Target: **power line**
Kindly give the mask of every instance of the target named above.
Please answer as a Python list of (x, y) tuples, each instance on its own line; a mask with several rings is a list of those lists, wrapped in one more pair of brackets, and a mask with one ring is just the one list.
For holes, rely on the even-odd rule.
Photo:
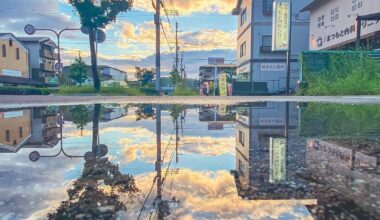
[(164, 36), (166, 40), (168, 46), (171, 54), (172, 54), (172, 55), (175, 60), (175, 57), (172, 51), (172, 47), (171, 49), (170, 44), (167, 37), (164, 27), (161, 21), (160, 24), (163, 31)]

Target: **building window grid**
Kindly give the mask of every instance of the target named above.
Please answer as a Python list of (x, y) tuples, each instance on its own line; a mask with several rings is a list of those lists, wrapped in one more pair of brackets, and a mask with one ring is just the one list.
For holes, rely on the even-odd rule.
[(20, 60), (20, 52), (19, 48), (16, 48), (16, 59), (19, 60)]
[(2, 47), (2, 56), (5, 57), (6, 57), (6, 45), (3, 44)]
[(11, 39), (9, 39), (9, 46), (12, 47), (13, 45), (13, 40)]
[(22, 138), (23, 136), (23, 128), (21, 127), (19, 127), (19, 137)]
[(240, 57), (244, 57), (246, 54), (246, 42), (245, 42), (241, 44), (240, 49)]
[(239, 142), (243, 147), (245, 144), (245, 134), (241, 131), (239, 131)]
[(5, 134), (6, 132), (5, 136), (6, 134), (6, 141), (9, 142), (10, 142), (10, 130), (6, 130)]
[(242, 26), (246, 23), (247, 19), (247, 11), (245, 8), (240, 17), (241, 22), (240, 25), (241, 26)]
[(274, 0), (263, 0), (263, 14), (266, 15), (272, 15), (273, 13), (273, 4)]

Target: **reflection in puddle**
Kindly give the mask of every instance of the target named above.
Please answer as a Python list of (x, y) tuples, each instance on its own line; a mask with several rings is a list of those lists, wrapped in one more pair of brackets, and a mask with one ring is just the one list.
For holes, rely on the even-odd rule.
[(5, 219), (318, 219), (376, 219), (380, 213), (379, 186), (380, 144), (378, 136), (380, 129), (380, 108), (376, 106), (361, 106), (305, 103), (248, 103), (241, 106), (216, 106), (144, 105), (128, 106), (101, 104), (82, 106), (56, 106), (0, 110), (0, 192), (3, 196), (0, 200), (0, 216)]

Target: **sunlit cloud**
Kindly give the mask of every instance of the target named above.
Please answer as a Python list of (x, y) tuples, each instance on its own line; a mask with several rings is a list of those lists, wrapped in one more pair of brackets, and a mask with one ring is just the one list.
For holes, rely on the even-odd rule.
[[(219, 13), (226, 14), (231, 13), (232, 9), (236, 6), (236, 0), (167, 0), (163, 2), (166, 9), (174, 8), (174, 9), (178, 10), (181, 15), (188, 15), (194, 13)], [(154, 11), (151, 0), (140, 0), (134, 2), (134, 9), (152, 12)]]

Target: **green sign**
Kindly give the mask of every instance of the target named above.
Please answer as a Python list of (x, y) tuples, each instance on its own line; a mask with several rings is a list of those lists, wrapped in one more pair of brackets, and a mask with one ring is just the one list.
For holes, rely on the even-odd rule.
[(228, 90), (227, 85), (228, 87), (227, 82), (227, 74), (225, 73), (219, 75), (219, 88), (220, 96), (225, 96), (229, 95), (227, 93), (227, 88)]
[(49, 84), (58, 84), (58, 77), (50, 77), (49, 80)]

